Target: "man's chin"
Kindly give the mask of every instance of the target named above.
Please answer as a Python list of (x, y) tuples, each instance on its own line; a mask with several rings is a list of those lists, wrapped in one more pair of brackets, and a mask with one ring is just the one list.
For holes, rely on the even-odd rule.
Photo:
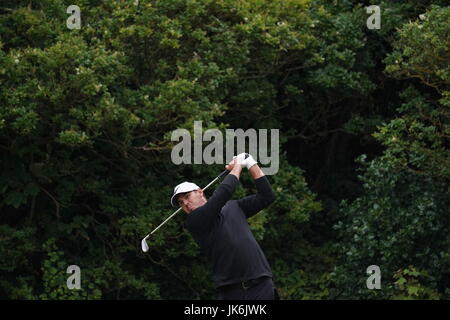
[(202, 206), (207, 202), (205, 201), (206, 202), (196, 205), (194, 203), (194, 205), (186, 207), (186, 210), (188, 210), (188, 214), (189, 213)]
[(188, 213), (190, 213), (199, 207), (200, 206), (191, 206), (193, 207), (188, 207), (188, 209), (187, 207)]

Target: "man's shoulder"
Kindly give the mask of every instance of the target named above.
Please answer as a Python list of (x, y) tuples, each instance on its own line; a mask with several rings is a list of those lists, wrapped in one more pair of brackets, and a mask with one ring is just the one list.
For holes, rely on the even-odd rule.
[(232, 199), (228, 200), (224, 205), (223, 208), (230, 206), (234, 206), (238, 205), (238, 200), (234, 199)]
[[(194, 224), (201, 219), (201, 217), (202, 213), (207, 211), (208, 210), (206, 204), (203, 205), (197, 208), (188, 214), (185, 220), (186, 224)], [(222, 205), (221, 211), (227, 207), (237, 205), (237, 200), (227, 200), (223, 206)]]
[(227, 202), (223, 207), (221, 211), (223, 212), (234, 211), (242, 211), (242, 207), (240, 206), (239, 201), (241, 199), (234, 199), (227, 201)]

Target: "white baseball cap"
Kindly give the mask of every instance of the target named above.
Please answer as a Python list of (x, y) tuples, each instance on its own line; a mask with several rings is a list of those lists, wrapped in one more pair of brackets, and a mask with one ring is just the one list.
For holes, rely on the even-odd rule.
[(173, 207), (177, 207), (179, 205), (175, 202), (174, 202), (176, 195), (200, 189), (201, 188), (194, 183), (188, 182), (184, 182), (179, 184), (174, 188), (174, 193), (172, 197), (171, 198), (171, 203)]

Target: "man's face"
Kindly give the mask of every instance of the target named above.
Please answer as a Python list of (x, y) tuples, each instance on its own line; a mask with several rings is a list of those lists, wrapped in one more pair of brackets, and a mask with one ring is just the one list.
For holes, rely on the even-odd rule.
[(206, 198), (205, 198), (202, 190), (198, 189), (193, 191), (181, 194), (177, 197), (177, 201), (178, 203), (186, 213), (190, 213), (191, 212), (197, 208), (203, 205), (207, 202)]

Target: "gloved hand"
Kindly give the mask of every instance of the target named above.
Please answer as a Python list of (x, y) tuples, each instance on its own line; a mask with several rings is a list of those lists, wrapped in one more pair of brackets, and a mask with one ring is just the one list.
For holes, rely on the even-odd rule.
[[(242, 153), (232, 158), (237, 158), (239, 163), (241, 163), (242, 167), (247, 167), (245, 168), (250, 169), (253, 165), (257, 164), (257, 163), (251, 155), (247, 153)], [(246, 157), (247, 155), (247, 159)]]

